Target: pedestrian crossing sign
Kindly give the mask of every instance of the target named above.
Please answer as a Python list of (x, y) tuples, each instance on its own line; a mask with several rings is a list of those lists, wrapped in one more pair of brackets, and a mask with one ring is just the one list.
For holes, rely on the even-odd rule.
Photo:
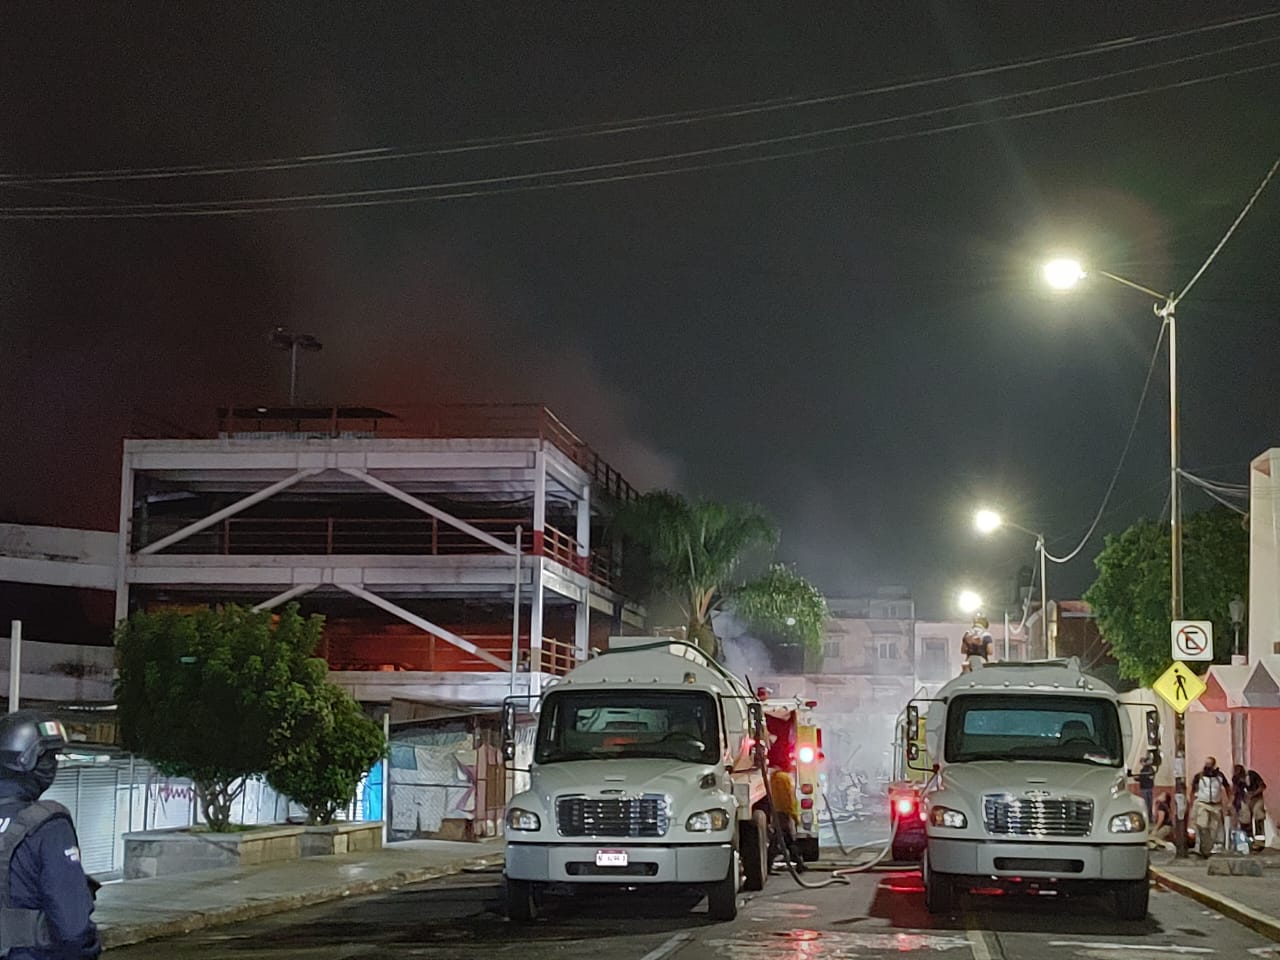
[(1182, 713), (1206, 691), (1207, 685), (1188, 665), (1180, 661), (1176, 661), (1152, 684), (1152, 689), (1174, 708), (1178, 713)]

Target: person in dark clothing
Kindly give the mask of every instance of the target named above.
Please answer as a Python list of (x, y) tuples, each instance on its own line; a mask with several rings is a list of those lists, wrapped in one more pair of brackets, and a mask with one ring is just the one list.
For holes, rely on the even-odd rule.
[(1232, 783), (1232, 793), (1236, 823), (1239, 829), (1244, 830), (1254, 844), (1265, 843), (1265, 818), (1266, 812), (1264, 796), (1266, 782), (1256, 771), (1247, 769), (1238, 763), (1234, 768)]
[(1137, 778), (1140, 793), (1146, 805), (1149, 823), (1154, 815), (1153, 804), (1153, 796), (1155, 783), (1156, 769), (1152, 763), (1150, 755), (1144, 755), (1142, 766), (1139, 771)]
[(6, 909), (0, 929), (0, 952), (7, 948), (6, 960), (97, 960), (102, 947), (92, 918), (93, 896), (91, 885), (82, 868), (77, 836), (69, 812), (59, 804), (38, 799), (52, 785), (57, 769), (57, 751), (67, 744), (62, 725), (31, 711), (19, 711), (0, 718), (0, 852), (6, 872), (0, 883), (0, 904)]

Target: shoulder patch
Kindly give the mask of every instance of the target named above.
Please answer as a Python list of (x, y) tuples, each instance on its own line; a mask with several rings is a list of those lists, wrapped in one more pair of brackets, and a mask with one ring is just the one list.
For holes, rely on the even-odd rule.
[(80, 863), (81, 859), (79, 847), (74, 845), (64, 850), (64, 855), (70, 863)]

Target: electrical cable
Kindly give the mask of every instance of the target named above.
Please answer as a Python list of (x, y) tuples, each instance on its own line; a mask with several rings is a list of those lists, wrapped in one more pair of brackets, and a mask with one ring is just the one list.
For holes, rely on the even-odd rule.
[(1201, 277), (1216, 258), (1244, 219), (1251, 210), (1261, 194), (1268, 185), (1280, 167), (1280, 157), (1277, 158), (1259, 185), (1221, 239), (1191, 279), (1177, 296), (1172, 299), (1171, 307), (1176, 306), (1187, 294)]
[[(1095, 83), (1166, 67), (1264, 43), (1280, 41), (1278, 35), (1228, 47), (1076, 80), (1041, 86), (947, 106), (796, 133), (649, 156), (478, 178), (356, 190), (189, 201), (125, 203), (127, 208), (153, 210), (180, 210), (248, 206), (297, 204), (399, 195), (418, 192), (483, 187), (528, 180), (562, 177), (684, 160), (813, 139), (983, 107)], [(100, 205), (64, 205), (7, 208), (13, 210), (83, 212), (103, 209)]]
[[(1264, 12), (1189, 28), (1101, 42), (1090, 45), (947, 74), (888, 82), (871, 87), (812, 96), (796, 95), (757, 100), (720, 107), (634, 117), (619, 120), (564, 126), (493, 137), (446, 142), (433, 147), (370, 147), (325, 153), (288, 156), (216, 165), (196, 164), (69, 171), (44, 175), (0, 173), (0, 179), (12, 182), (65, 182), (218, 176), (353, 163), (368, 163), (544, 143), (567, 139), (604, 136), (815, 105), (898, 92), (1104, 54), (1200, 34), (1256, 24), (1280, 17), (1280, 13)], [(1247, 46), (1270, 41), (1242, 44)]]
[(1161, 324), (1145, 380), (1129, 431), (1117, 464), (1100, 505), (1090, 526), (1077, 546), (1061, 558), (1049, 553), (1042, 544), (1040, 549), (1044, 550), (1046, 558), (1058, 564), (1069, 562), (1077, 556), (1089, 542), (1096, 531), (1116, 486), (1134, 438), (1156, 366), (1168, 322), (1167, 317)]
[[(649, 179), (811, 156), (859, 147), (905, 141), (970, 129), (999, 122), (1033, 118), (1099, 105), (1251, 74), (1280, 67), (1280, 60), (1264, 64), (1051, 106), (971, 121), (958, 122), (911, 132), (750, 157), (686, 165), (658, 170), (529, 184), (494, 189), (407, 196), (379, 196), (367, 199), (296, 203), (297, 198), (258, 198), (250, 202), (286, 203), (293, 199), (294, 206), (235, 206), (236, 201), (214, 201), (227, 205), (219, 208), (198, 208), (193, 201), (180, 205), (183, 209), (169, 209), (163, 204), (135, 204), (133, 209), (79, 209), (68, 206), (44, 207), (0, 207), (0, 220), (152, 219), (182, 217), (237, 216), (264, 213), (357, 208), (480, 198)], [(374, 191), (381, 194), (440, 189), (441, 185), (422, 184)], [(662, 156), (595, 166), (611, 166), (662, 162)], [(495, 179), (507, 181), (522, 180), (550, 174), (544, 172), (515, 175)], [(688, 153), (699, 154), (745, 148), (750, 144), (739, 144)], [(799, 134), (777, 139), (797, 139)]]

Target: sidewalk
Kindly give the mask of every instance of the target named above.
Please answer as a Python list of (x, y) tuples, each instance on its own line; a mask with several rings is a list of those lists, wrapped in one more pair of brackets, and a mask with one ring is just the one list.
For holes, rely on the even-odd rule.
[(1193, 855), (1178, 861), (1171, 852), (1153, 851), (1151, 857), (1152, 875), (1159, 885), (1194, 899), (1220, 914), (1244, 925), (1280, 943), (1280, 850), (1268, 849), (1247, 858), (1263, 866), (1263, 876), (1209, 875), (1207, 863), (1223, 859), (1220, 853), (1207, 862)]
[(343, 856), (324, 856), (247, 868), (228, 868), (167, 877), (111, 883), (99, 890), (94, 916), (107, 949), (278, 913), (355, 895), (373, 893), (503, 862), (503, 842), (500, 838), (476, 843), (423, 840), (390, 844), (381, 851)]

